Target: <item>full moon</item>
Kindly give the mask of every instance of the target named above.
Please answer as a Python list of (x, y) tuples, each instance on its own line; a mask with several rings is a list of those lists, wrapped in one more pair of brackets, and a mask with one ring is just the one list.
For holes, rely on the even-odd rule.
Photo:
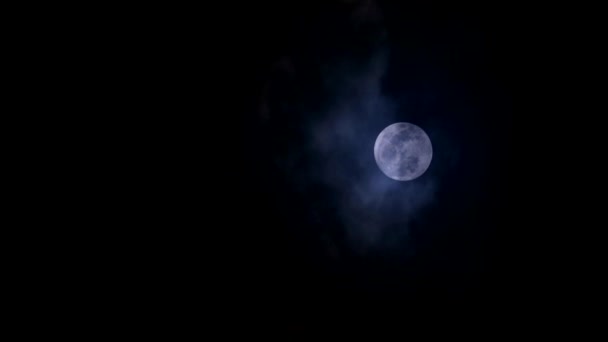
[(413, 180), (421, 176), (428, 168), (431, 162), (433, 153), (431, 142), (427, 134), (419, 127), (413, 124), (404, 122), (399, 122), (387, 126), (378, 136), (375, 142), (374, 149), (374, 155), (377, 165), (384, 174), (390, 178), (400, 181), (408, 181)]

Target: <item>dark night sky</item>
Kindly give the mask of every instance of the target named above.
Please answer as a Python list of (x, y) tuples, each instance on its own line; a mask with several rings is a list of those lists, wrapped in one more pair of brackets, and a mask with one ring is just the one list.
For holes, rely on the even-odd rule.
[[(526, 114), (517, 109), (532, 91), (528, 56), (531, 39), (523, 28), (524, 16), (520, 7), (422, 1), (375, 1), (285, 2), (281, 4), (258, 2), (219, 12), (209, 11), (209, 17), (223, 17), (222, 25), (189, 16), (172, 19), (174, 35), (162, 36), (167, 47), (161, 54), (174, 64), (160, 77), (173, 94), (157, 107), (178, 112), (154, 139), (165, 159), (157, 167), (175, 180), (166, 187), (174, 201), (164, 220), (172, 228), (158, 259), (173, 256), (163, 265), (173, 277), (192, 288), (209, 283), (217, 284), (217, 293), (252, 314), (263, 307), (278, 315), (302, 314), (308, 310), (325, 317), (348, 311), (371, 315), (364, 305), (416, 308), (456, 304), (500, 307), (516, 298), (522, 287), (530, 247), (522, 237), (531, 234), (519, 219), (523, 215), (515, 200), (516, 174), (514, 156), (515, 126)], [(380, 130), (396, 121), (408, 121), (422, 127), (433, 141), (434, 158), (428, 171), (414, 182), (394, 183), (382, 175), (373, 161), (373, 143)], [(163, 240), (166, 231), (160, 229), (153, 239)], [(161, 115), (156, 125), (163, 126), (165, 118)]]
[[(6, 65), (19, 77), (7, 87), (22, 94), (16, 107), (25, 125), (8, 125), (8, 156), (19, 155), (17, 162), (7, 159), (5, 167), (22, 169), (23, 178), (6, 179), (20, 191), (7, 202), (17, 204), (17, 240), (7, 224), (8, 263), (7, 282), (18, 284), (18, 308), (10, 315), (36, 329), (114, 333), (114, 326), (140, 335), (168, 333), (172, 340), (181, 332), (233, 334), (290, 329), (291, 335), (331, 327), (344, 333), (390, 326), (409, 337), (421, 320), (431, 324), (427, 332), (454, 332), (445, 323), (455, 323), (485, 334), (488, 327), (498, 334), (520, 329), (529, 337), (529, 325), (544, 334), (582, 318), (589, 322), (601, 319), (604, 271), (605, 229), (601, 182), (605, 129), (602, 107), (592, 102), (604, 99), (600, 69), (591, 64), (606, 37), (595, 37), (605, 12), (568, 3), (534, 4), (529, 1), (342, 0), (220, 1), (136, 3), (72, 8), (28, 6), (9, 29), (18, 45), (6, 52), (23, 62)], [(373, 149), (377, 134), (394, 122), (410, 122), (424, 129), (433, 143), (433, 159), (427, 172), (411, 182), (399, 182), (387, 178), (375, 164)], [(589, 330), (575, 327), (577, 336)]]
[[(466, 7), (380, 2), (364, 2), (271, 6), (261, 22), (253, 22), (246, 28), (243, 51), (248, 60), (243, 68), (252, 73), (250, 82), (238, 88), (252, 97), (243, 113), (244, 143), (242, 155), (247, 175), (241, 175), (237, 208), (247, 223), (245, 228), (236, 230), (244, 236), (243, 255), (260, 291), (271, 297), (284, 298), (284, 305), (301, 305), (313, 302), (360, 300), (396, 302), (479, 300), (493, 294), (502, 251), (498, 236), (506, 225), (509, 201), (508, 164), (512, 134), (512, 60), (508, 29), (492, 10), (481, 15)], [(415, 182), (392, 184), (382, 191), (382, 177), (374, 163), (371, 145), (382, 128), (395, 121), (413, 122), (429, 132), (436, 153), (429, 171)]]

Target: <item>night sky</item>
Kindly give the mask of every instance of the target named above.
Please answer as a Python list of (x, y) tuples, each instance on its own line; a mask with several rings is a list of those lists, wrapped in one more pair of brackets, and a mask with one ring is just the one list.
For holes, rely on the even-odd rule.
[[(512, 15), (517, 9), (459, 3), (439, 4), (432, 1), (378, 1), (294, 1), (240, 5), (239, 10), (226, 9), (222, 27), (172, 19), (184, 33), (179, 39), (165, 38), (169, 48), (176, 47), (171, 58), (179, 75), (173, 100), (165, 106), (182, 113), (157, 141), (167, 160), (160, 167), (174, 177), (175, 208), (166, 219), (173, 230), (164, 247), (179, 266), (164, 265), (189, 288), (214, 282), (224, 298), (251, 315), (262, 309), (280, 317), (292, 315), (329, 317), (346, 312), (372, 316), (374, 311), (361, 309), (367, 305), (400, 309), (481, 303), (485, 306), (508, 302), (514, 257), (512, 248), (513, 226), (512, 180), (515, 102), (520, 82), (520, 54)], [(428, 172), (412, 182), (397, 182), (385, 177), (374, 162), (373, 142), (383, 128), (400, 120), (420, 126), (431, 138), (434, 155)], [(168, 140), (172, 148), (163, 149)]]
[[(251, 96), (250, 106), (243, 112), (243, 172), (236, 206), (247, 223), (243, 238), (251, 245), (241, 251), (254, 271), (254, 281), (269, 298), (281, 298), (285, 306), (336, 301), (409, 302), (491, 298), (501, 249), (498, 236), (505, 223), (508, 201), (508, 164), (512, 119), (512, 108), (509, 78), (509, 51), (501, 22), (490, 15), (479, 16), (466, 7), (360, 1), (271, 6), (259, 26), (252, 22), (245, 34), (251, 45), (244, 47), (253, 81), (242, 89)], [(434, 158), (426, 174), (412, 182), (395, 182), (382, 175), (373, 158), (373, 144), (380, 130), (399, 120), (422, 126), (433, 142)]]

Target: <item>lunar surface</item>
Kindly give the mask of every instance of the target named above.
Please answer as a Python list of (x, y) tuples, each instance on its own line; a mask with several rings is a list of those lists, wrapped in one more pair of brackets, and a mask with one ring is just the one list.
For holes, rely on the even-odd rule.
[(433, 152), (431, 142), (427, 134), (419, 127), (410, 123), (401, 122), (392, 124), (385, 128), (379, 135), (376, 140), (374, 148), (374, 154), (376, 162), (381, 171), (387, 176), (395, 180), (402, 181), (408, 181), (413, 180), (421, 176), (429, 168), (432, 158)]

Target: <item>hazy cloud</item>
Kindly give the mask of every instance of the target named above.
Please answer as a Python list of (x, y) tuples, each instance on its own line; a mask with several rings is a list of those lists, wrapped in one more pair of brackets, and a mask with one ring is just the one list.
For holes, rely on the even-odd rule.
[[(331, 213), (311, 202), (311, 221), (318, 222), (337, 220), (352, 250), (358, 253), (395, 248), (407, 248), (408, 227), (424, 207), (432, 202), (437, 187), (435, 177), (430, 171), (416, 180), (408, 182), (400, 182), (387, 178), (376, 165), (373, 150), (376, 137), (388, 125), (408, 117), (406, 113), (398, 113), (394, 101), (382, 92), (382, 81), (389, 68), (389, 52), (384, 41), (386, 36), (382, 27), (382, 16), (374, 1), (344, 1), (350, 8), (350, 23), (356, 29), (352, 32), (365, 36), (366, 45), (361, 54), (349, 59), (349, 53), (343, 54), (344, 58), (324, 62), (319, 65), (323, 89), (328, 98), (315, 115), (302, 115), (302, 133), (304, 137), (304, 146), (299, 145), (292, 148), (284, 158), (283, 169), (294, 186), (306, 197), (312, 185), (321, 184), (329, 193), (327, 200), (336, 211)], [(281, 63), (288, 66), (290, 76), (300, 74), (297, 63), (284, 58)], [(307, 107), (293, 102), (291, 109), (295, 112)], [(331, 254), (336, 254), (336, 245), (326, 240), (326, 245), (331, 246)], [(268, 107), (263, 107), (264, 118), (273, 117), (268, 112)], [(296, 161), (305, 157), (306, 163), (300, 164)], [(422, 127), (434, 139), (428, 127)], [(324, 233), (322, 239), (329, 239)]]

